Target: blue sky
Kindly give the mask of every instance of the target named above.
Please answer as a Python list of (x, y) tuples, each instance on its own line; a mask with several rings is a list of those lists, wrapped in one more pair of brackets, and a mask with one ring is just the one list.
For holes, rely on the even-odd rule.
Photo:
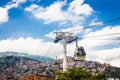
[[(0, 52), (10, 51), (21, 52), (30, 54), (35, 55), (39, 55), (46, 56), (54, 58), (58, 55), (57, 54), (62, 52), (62, 43), (54, 44), (53, 41), (55, 36), (54, 32), (57, 31), (66, 31), (71, 32), (80, 37), (96, 36), (97, 35), (109, 34), (113, 33), (120, 32), (120, 20), (116, 21), (97, 27), (91, 28), (84, 30), (80, 30), (74, 31), (74, 30), (83, 28), (88, 26), (97, 24), (101, 24), (105, 21), (120, 17), (120, 8), (119, 10), (120, 4), (119, 6), (120, 2), (119, 0), (0, 0)], [(105, 38), (112, 39), (110, 40), (106, 40), (96, 39), (94, 38), (91, 40), (84, 39), (79, 41), (79, 45), (80, 45), (84, 46), (87, 54), (87, 60), (94, 60), (102, 62), (107, 62), (113, 64), (111, 65), (120, 66), (118, 63), (120, 60), (118, 57), (119, 55), (120, 57), (120, 53), (118, 53), (120, 50), (120, 44), (119, 40), (112, 40), (113, 39), (117, 39), (120, 35), (114, 35), (116, 36), (99, 37), (101, 38)], [(68, 44), (68, 56), (73, 56), (74, 51), (75, 47), (75, 43), (73, 42), (72, 44)], [(60, 54), (59, 57), (62, 58), (62, 54)]]
[[(54, 2), (58, 2), (54, 0), (45, 1), (47, 0), (40, 0), (42, 1), (36, 0), (29, 0), (25, 2), (20, 4), (19, 5), (16, 9), (15, 7), (9, 9), (8, 12), (8, 17), (9, 17), (8, 21), (3, 22), (3, 24), (1, 21), (0, 28), (0, 33), (1, 31), (0, 37), (1, 35), (0, 39), (6, 39), (12, 37), (27, 37), (40, 38), (44, 38), (44, 35), (55, 29), (57, 30), (66, 28), (67, 27), (74, 26), (72, 25), (67, 25), (57, 26), (59, 25), (59, 21), (55, 22), (52, 22), (48, 24), (44, 24), (44, 20), (40, 19), (39, 20), (34, 17), (31, 13), (25, 11), (25, 8), (29, 7), (30, 5), (35, 4), (40, 6), (47, 7), (54, 3)], [(93, 14), (87, 17), (87, 18), (84, 23), (83, 21), (82, 24), (84, 24), (86, 26), (90, 25), (85, 22), (89, 22), (90, 23), (92, 19), (97, 18), (99, 22), (100, 21), (105, 21), (119, 17), (120, 12), (119, 7), (120, 0), (111, 1), (113, 0), (85, 0), (84, 4), (85, 3), (89, 4), (94, 10)], [(2, 7), (6, 6), (9, 2), (12, 2), (9, 0), (3, 0), (5, 1), (0, 1), (0, 6)], [(68, 0), (65, 6), (63, 6), (63, 11), (64, 9), (64, 8), (68, 8), (69, 4), (70, 3), (73, 1), (69, 0)], [(119, 23), (118, 21), (117, 23)], [(15, 34), (17, 35), (14, 35)]]

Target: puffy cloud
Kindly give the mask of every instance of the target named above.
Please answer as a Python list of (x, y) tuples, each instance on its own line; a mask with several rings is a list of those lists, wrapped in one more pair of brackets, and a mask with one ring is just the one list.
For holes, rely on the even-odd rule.
[[(58, 22), (59, 20), (59, 22), (63, 21), (61, 22), (70, 21), (73, 23), (78, 23), (79, 21), (83, 21), (85, 17), (85, 16), (92, 15), (90, 14), (94, 11), (93, 10), (88, 4), (83, 4), (84, 0), (75, 0), (73, 1), (72, 1), (68, 7), (68, 9), (66, 10), (62, 10), (62, 8), (66, 5), (66, 1), (59, 1), (55, 2), (49, 6), (44, 8), (44, 7), (37, 5), (33, 4), (30, 6), (26, 8), (25, 7), (25, 11), (27, 11), (31, 13), (32, 13), (35, 18), (44, 20), (46, 22), (44, 23)], [(82, 3), (77, 3), (80, 2)]]
[(79, 33), (83, 30), (83, 26), (81, 26), (78, 24), (77, 24), (73, 26), (65, 29), (61, 29), (60, 31), (67, 32), (71, 32), (75, 34), (75, 35)]
[(33, 13), (34, 17), (38, 18), (36, 19), (41, 19), (45, 20), (45, 23), (49, 23), (55, 21), (64, 20), (65, 19), (64, 14), (65, 13), (61, 11), (61, 7), (64, 5), (63, 2), (57, 2), (53, 4), (48, 7), (44, 8), (41, 6), (36, 5), (34, 4), (27, 8), (25, 10)]
[[(111, 34), (120, 32), (120, 25), (117, 26), (108, 26), (100, 30), (99, 30), (92, 32), (92, 31), (87, 34), (84, 35), (84, 39), (82, 40), (81, 40), (80, 44), (84, 45), (85, 46), (90, 48), (88, 49), (90, 49), (100, 46), (104, 46), (110, 44), (115, 44), (113, 43), (118, 41), (114, 40), (118, 38), (119, 35), (120, 37), (120, 34), (111, 36), (110, 35), (106, 36), (100, 36), (99, 35)], [(106, 39), (111, 39), (109, 40), (104, 40)], [(96, 37), (94, 37), (95, 35)], [(97, 37), (98, 35), (99, 37)], [(90, 38), (91, 37), (93, 38)]]
[(93, 11), (93, 10), (88, 4), (84, 4), (84, 0), (74, 0), (74, 1), (70, 3), (70, 6), (68, 10), (73, 13), (74, 13), (78, 15), (91, 15)]
[(120, 62), (120, 57), (119, 59), (120, 55), (120, 52), (119, 54), (120, 50), (120, 47), (111, 49), (104, 50), (94, 51), (94, 52), (96, 55), (96, 59), (94, 59), (103, 63), (106, 63), (104, 62), (109, 63), (111, 63), (109, 64), (114, 65), (120, 67), (119, 60)]
[(45, 37), (53, 38), (54, 40), (55, 36), (55, 32), (57, 32), (57, 30), (53, 30), (53, 31), (47, 34), (45, 34)]
[(7, 9), (16, 8), (21, 4), (26, 2), (26, 0), (13, 0), (10, 2), (5, 6)]
[(99, 26), (103, 25), (103, 22), (99, 22), (97, 18), (96, 18), (94, 19), (93, 19), (89, 25), (90, 26), (95, 26), (95, 25)]
[(84, 26), (80, 26), (78, 23), (77, 25), (75, 25), (71, 27), (65, 29), (61, 29), (58, 31), (59, 30), (54, 30), (51, 32), (45, 35), (47, 37), (51, 38), (55, 38), (55, 32), (71, 32), (75, 34), (73, 35), (75, 35), (81, 32), (83, 27)]
[(27, 0), (30, 2), (34, 2), (38, 3), (42, 0)]
[(2, 23), (7, 22), (9, 17), (8, 16), (8, 10), (5, 8), (0, 7), (0, 23)]
[(0, 7), (0, 23), (2, 23), (7, 22), (9, 18), (8, 13), (9, 9), (13, 8), (17, 8), (21, 3), (25, 3), (27, 1), (25, 0), (13, 0), (9, 2), (8, 3), (8, 4), (3, 7)]
[(21, 37), (17, 39), (11, 39), (1, 40), (0, 43), (0, 52), (10, 51), (19, 52), (26, 53), (34, 55), (38, 55), (52, 57), (54, 58), (56, 56), (52, 56), (50, 55), (54, 55), (58, 52), (59, 52), (60, 47), (61, 49), (60, 44), (56, 44), (56, 46), (54, 43), (50, 42), (45, 42), (41, 39), (35, 39), (30, 37), (26, 38)]

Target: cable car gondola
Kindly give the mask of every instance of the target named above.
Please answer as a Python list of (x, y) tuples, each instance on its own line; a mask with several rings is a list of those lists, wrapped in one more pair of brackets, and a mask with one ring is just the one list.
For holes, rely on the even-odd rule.
[(59, 64), (57, 60), (57, 56), (55, 62), (54, 60), (54, 65), (56, 66), (60, 65)]
[(74, 59), (77, 60), (82, 60), (80, 61), (85, 60), (86, 54), (84, 49), (81, 45), (81, 47), (78, 47), (77, 40), (76, 41), (76, 47), (74, 55)]

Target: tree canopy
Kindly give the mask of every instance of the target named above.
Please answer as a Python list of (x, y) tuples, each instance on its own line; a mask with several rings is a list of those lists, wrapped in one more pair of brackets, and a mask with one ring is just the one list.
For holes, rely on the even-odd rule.
[(99, 73), (101, 74), (96, 75), (92, 75), (92, 72), (90, 71), (86, 71), (82, 68), (84, 67), (81, 67), (77, 68), (70, 68), (65, 72), (55, 71), (55, 73), (58, 77), (57, 76), (57, 80), (106, 80), (106, 78), (105, 74)]

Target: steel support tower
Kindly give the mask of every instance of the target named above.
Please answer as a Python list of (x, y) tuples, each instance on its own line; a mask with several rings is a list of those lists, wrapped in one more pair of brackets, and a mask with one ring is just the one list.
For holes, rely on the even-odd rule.
[(71, 43), (71, 42), (76, 40), (76, 36), (75, 38), (72, 33), (66, 32), (54, 32), (56, 33), (56, 37), (55, 38), (54, 43), (57, 43), (61, 40), (63, 40), (63, 54), (64, 52), (63, 61), (63, 72), (67, 71), (68, 66), (67, 63), (67, 43)]

